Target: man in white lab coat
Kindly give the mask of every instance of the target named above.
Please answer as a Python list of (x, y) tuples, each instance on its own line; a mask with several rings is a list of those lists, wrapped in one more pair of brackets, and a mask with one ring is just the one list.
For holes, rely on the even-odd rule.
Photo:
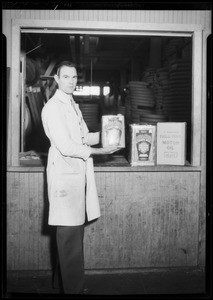
[(102, 148), (94, 148), (90, 146), (100, 143), (100, 132), (90, 133), (79, 109), (79, 105), (74, 102), (72, 95), (76, 87), (77, 81), (77, 73), (75, 65), (70, 62), (63, 62), (58, 66), (57, 73), (54, 77), (58, 85), (55, 95), (47, 102), (42, 111), (42, 121), (45, 132), (51, 143), (48, 155), (47, 172), (49, 207), (49, 215), (48, 224), (56, 227), (56, 239), (63, 290), (64, 294), (78, 294), (83, 292), (84, 286), (84, 266), (83, 243), (85, 216), (86, 215), (89, 222), (100, 217), (100, 209), (94, 174), (93, 160), (92, 156), (98, 154), (110, 154), (120, 149), (116, 147)]

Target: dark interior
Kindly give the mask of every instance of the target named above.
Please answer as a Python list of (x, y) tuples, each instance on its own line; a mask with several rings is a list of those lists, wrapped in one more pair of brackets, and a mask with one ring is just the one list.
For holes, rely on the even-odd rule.
[[(23, 116), (22, 121), (24, 132), (22, 151), (34, 151), (47, 154), (49, 143), (44, 134), (39, 117), (42, 107), (54, 93), (57, 87), (53, 78), (58, 63), (63, 60), (73, 61), (77, 65), (78, 73), (78, 86), (100, 86), (100, 95), (74, 96), (75, 100), (79, 104), (86, 119), (88, 118), (88, 126), (91, 131), (101, 130), (101, 116), (105, 114), (114, 114), (121, 113), (125, 115), (126, 135), (126, 148), (118, 154), (127, 157), (129, 141), (129, 124), (142, 122), (154, 124), (159, 121), (180, 122), (187, 122), (187, 161), (191, 161), (191, 108), (192, 52), (192, 41), (191, 37), (152, 36), (98, 35), (82, 34), (34, 33), (21, 33), (21, 54), (25, 57), (26, 71), (25, 87), (26, 91), (25, 103), (26, 107), (28, 124), (23, 124)], [(147, 92), (153, 97), (154, 105), (149, 104), (147, 98), (140, 102), (134, 99), (135, 84), (142, 82), (147, 83), (145, 92), (140, 95), (146, 98)], [(108, 95), (103, 95), (103, 89), (106, 85), (111, 89)], [(91, 112), (94, 120), (92, 122), (89, 112)], [(37, 101), (33, 108), (32, 102)]]

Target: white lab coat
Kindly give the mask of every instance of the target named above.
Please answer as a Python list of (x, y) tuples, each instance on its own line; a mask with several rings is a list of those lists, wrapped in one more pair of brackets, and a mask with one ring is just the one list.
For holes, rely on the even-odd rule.
[(75, 226), (84, 224), (85, 220), (85, 212), (89, 221), (100, 217), (100, 209), (97, 191), (94, 174), (94, 169), (90, 146), (99, 143), (99, 133), (89, 133), (87, 126), (82, 117), (78, 104), (74, 103), (75, 110), (71, 103), (70, 96), (58, 89), (54, 96), (47, 102), (42, 111), (42, 121), (45, 132), (49, 139), (51, 144), (48, 155), (47, 172), (48, 193), (49, 203), (49, 214), (48, 225)]

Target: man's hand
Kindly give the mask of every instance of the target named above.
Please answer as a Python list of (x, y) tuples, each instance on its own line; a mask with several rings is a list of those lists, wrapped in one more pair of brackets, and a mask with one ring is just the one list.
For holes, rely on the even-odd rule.
[(108, 146), (110, 147), (100, 148), (92, 148), (91, 146), (91, 155), (104, 155), (111, 154), (121, 149), (122, 148), (120, 148), (116, 146)]

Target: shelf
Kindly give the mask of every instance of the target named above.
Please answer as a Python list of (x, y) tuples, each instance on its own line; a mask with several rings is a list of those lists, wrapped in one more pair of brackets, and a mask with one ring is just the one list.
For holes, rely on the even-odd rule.
[[(136, 166), (132, 167), (124, 156), (110, 156), (98, 157), (98, 156), (94, 158), (94, 168), (95, 172), (201, 172), (202, 169), (201, 166), (192, 166), (188, 164), (184, 166), (168, 165), (145, 166)], [(7, 172), (20, 172), (38, 173), (45, 172), (46, 168), (45, 166), (26, 166), (7, 166)]]

